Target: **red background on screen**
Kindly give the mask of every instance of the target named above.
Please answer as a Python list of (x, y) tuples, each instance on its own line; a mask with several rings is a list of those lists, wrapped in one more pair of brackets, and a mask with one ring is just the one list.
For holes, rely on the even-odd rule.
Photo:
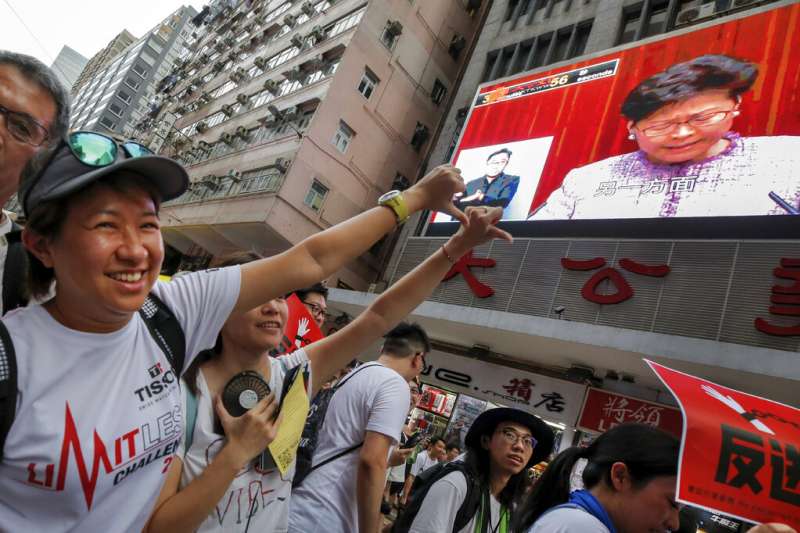
[(724, 54), (759, 64), (759, 76), (752, 89), (743, 95), (742, 113), (734, 122), (733, 130), (744, 136), (800, 135), (800, 32), (796, 31), (800, 20), (800, 3), (602, 56), (555, 69), (521, 76), (481, 89), (480, 93), (615, 59), (620, 62), (615, 76), (474, 108), (455, 153), (465, 149), (554, 135), (553, 143), (531, 206), (531, 211), (543, 203), (571, 169), (613, 156), (637, 150), (636, 142), (627, 140), (626, 120), (620, 114), (620, 106), (630, 90), (643, 80), (675, 64), (706, 54)]

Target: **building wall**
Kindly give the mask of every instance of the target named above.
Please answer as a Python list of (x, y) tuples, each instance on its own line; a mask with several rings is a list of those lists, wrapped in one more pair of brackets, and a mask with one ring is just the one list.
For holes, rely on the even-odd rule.
[[(94, 74), (87, 78), (82, 88), (74, 97), (71, 124), (72, 129), (95, 129), (123, 134), (129, 133), (131, 124), (138, 121), (151, 104), (155, 83), (168, 72), (177, 54), (175, 49), (180, 46), (183, 38), (182, 33), (190, 18), (197, 13), (191, 8), (180, 8), (135, 43), (102, 66), (95, 69)], [(123, 42), (119, 39), (114, 45)]]
[[(223, 207), (230, 213), (224, 224), (251, 223), (260, 218), (279, 238), (255, 241), (257, 245), (274, 251), (374, 206), (378, 197), (392, 188), (398, 174), (414, 182), (446, 104), (446, 94), (434, 102), (431, 94), (437, 79), (449, 93), (465, 60), (465, 54), (451, 56), (448, 51), (452, 38), (462, 34), (467, 41), (474, 37), (480, 17), (466, 11), (462, 1), (432, 2), (340, 0), (312, 17), (309, 21), (295, 27), (243, 54), (243, 59), (229, 63), (219, 74), (202, 79), (219, 58), (196, 62), (206, 45), (228, 35), (219, 31), (230, 26), (220, 17), (197, 30), (198, 37), (188, 66), (180, 68), (166, 110), (182, 110), (172, 126), (172, 140), (164, 145), (165, 153), (177, 155), (187, 165), (194, 187), (184, 198), (166, 206), (165, 213), (177, 215), (168, 224), (175, 232), (195, 232), (190, 226), (206, 226), (203, 231), (227, 231), (220, 227)], [(229, 81), (231, 71), (253, 68), (257, 57), (269, 60), (289, 46), (294, 35), (307, 36), (314, 26), (330, 27), (361, 9), (364, 15), (352, 29), (303, 49), (296, 57), (265, 72), (256, 74), (221, 96), (214, 91)], [(258, 106), (248, 104), (217, 124), (216, 114), (227, 105), (235, 105), (238, 95), (245, 94), (250, 102), (262, 101), (258, 98), (267, 78), (281, 83), (294, 67), (305, 68), (318, 58), (339, 58), (334, 72), (283, 97), (276, 97)], [(219, 192), (241, 190), (228, 175), (234, 170), (246, 175), (259, 168), (277, 168), (276, 158), (291, 162), (275, 181), (275, 186), (258, 194), (278, 197), (260, 205), (237, 193)], [(374, 250), (335, 277), (352, 287), (366, 287), (380, 270), (380, 250)], [(310, 122), (293, 122), (293, 127), (259, 125), (259, 121), (274, 118), (268, 106), (273, 105), (282, 112), (295, 109), (315, 110)], [(240, 126), (253, 133), (249, 141), (216, 151), (226, 133), (234, 133)], [(332, 142), (342, 120), (355, 134), (343, 154)], [(391, 49), (380, 42), (389, 21), (399, 21), (403, 29)], [(314, 180), (329, 190), (323, 201), (312, 208), (306, 201)], [(285, 16), (301, 14), (304, 3), (294, 3), (290, 9), (262, 27), (285, 26)], [(378, 81), (368, 98), (357, 90), (366, 70)], [(419, 124), (427, 128), (429, 138), (416, 149), (410, 145)], [(275, 1), (251, 6), (262, 18), (282, 4)], [(237, 237), (208, 251), (215, 254), (241, 247)], [(194, 157), (201, 140), (207, 153), (222, 155)], [(195, 130), (200, 120), (213, 125), (201, 134)], [(241, 18), (237, 25), (249, 28), (255, 17)], [(238, 15), (234, 9), (225, 16), (232, 19)], [(206, 101), (197, 99), (203, 93), (210, 93)]]
[(78, 52), (67, 46), (63, 46), (61, 50), (51, 66), (59, 80), (68, 92), (77, 79), (81, 74), (89, 59), (84, 57)]
[(136, 41), (136, 37), (126, 30), (124, 30), (114, 38), (103, 50), (92, 56), (75, 82), (72, 86), (72, 94), (76, 95), (86, 83), (88, 80), (92, 79), (98, 70), (108, 63), (121, 52)]

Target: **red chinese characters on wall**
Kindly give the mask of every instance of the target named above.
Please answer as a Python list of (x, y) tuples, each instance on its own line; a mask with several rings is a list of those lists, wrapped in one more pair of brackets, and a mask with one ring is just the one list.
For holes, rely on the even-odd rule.
[(797, 317), (797, 324), (788, 326), (774, 324), (761, 317), (755, 319), (754, 325), (757, 330), (770, 335), (779, 336), (795, 336), (800, 335), (800, 259), (781, 258), (779, 267), (775, 268), (773, 272), (775, 277), (792, 281), (791, 285), (776, 285), (772, 287), (771, 305), (768, 310), (771, 315)]
[[(633, 297), (634, 290), (619, 270), (611, 267), (603, 268), (607, 264), (605, 259), (601, 257), (588, 260), (576, 260), (565, 257), (561, 259), (561, 264), (566, 270), (581, 271), (587, 271), (602, 268), (586, 281), (580, 293), (584, 299), (599, 304), (615, 304), (623, 302)], [(623, 258), (619, 262), (620, 267), (635, 274), (653, 277), (664, 277), (670, 273), (670, 267), (666, 265), (649, 266), (627, 258)], [(600, 294), (598, 289), (602, 282), (607, 280), (615, 287), (616, 292), (609, 294)]]
[(494, 295), (493, 288), (479, 281), (475, 275), (471, 272), (471, 267), (491, 268), (496, 266), (496, 260), (488, 258), (480, 258), (474, 257), (472, 249), (458, 260), (445, 275), (443, 281), (449, 280), (461, 274), (472, 291), (478, 298), (485, 298)]

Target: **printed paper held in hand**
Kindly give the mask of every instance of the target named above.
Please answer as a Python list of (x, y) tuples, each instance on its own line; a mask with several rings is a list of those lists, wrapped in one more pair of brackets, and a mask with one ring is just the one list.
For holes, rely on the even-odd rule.
[(283, 399), (281, 410), (282, 421), (275, 439), (268, 447), (270, 453), (282, 475), (285, 476), (295, 458), (299, 442), (309, 410), (309, 399), (306, 391), (304, 375), (300, 372)]

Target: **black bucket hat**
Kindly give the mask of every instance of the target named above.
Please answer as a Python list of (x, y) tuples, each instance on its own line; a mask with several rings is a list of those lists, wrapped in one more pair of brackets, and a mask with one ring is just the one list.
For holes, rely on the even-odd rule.
[(552, 451), (555, 437), (551, 428), (539, 417), (518, 409), (501, 407), (486, 410), (476, 418), (466, 435), (465, 443), (468, 448), (481, 449), (480, 437), (484, 435), (491, 435), (499, 424), (503, 422), (515, 422), (529, 429), (533, 437), (537, 442), (526, 468), (530, 467), (546, 459)]
[(74, 156), (66, 141), (62, 141), (52, 154), (48, 163), (33, 177), (21, 183), (18, 195), (26, 217), (36, 205), (43, 202), (62, 198), (85, 187), (110, 174), (121, 171), (126, 171), (136, 174), (153, 185), (160, 192), (162, 201), (171, 200), (181, 195), (188, 188), (189, 180), (187, 172), (178, 162), (165, 157), (153, 155), (134, 157), (128, 157), (121, 148), (117, 150), (115, 161), (109, 165), (98, 167), (84, 164)]

